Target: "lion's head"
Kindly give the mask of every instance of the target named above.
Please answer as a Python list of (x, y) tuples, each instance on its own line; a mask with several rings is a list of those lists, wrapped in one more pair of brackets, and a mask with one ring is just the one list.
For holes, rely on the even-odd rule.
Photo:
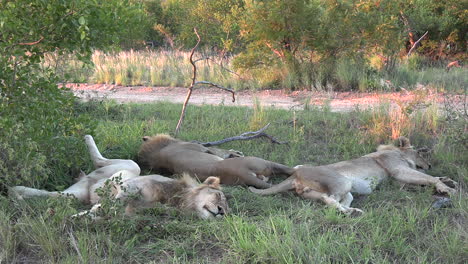
[(401, 136), (394, 141), (396, 142), (392, 145), (385, 145), (379, 146), (378, 150), (387, 150), (398, 149), (402, 153), (405, 160), (409, 163), (410, 167), (415, 168), (419, 168), (425, 170), (430, 169), (431, 165), (424, 157), (424, 153), (431, 151), (427, 148), (416, 149), (410, 144), (410, 140), (408, 138)]
[(189, 186), (183, 196), (182, 201), (181, 208), (193, 211), (200, 217), (204, 219), (219, 217), (223, 217), (229, 210), (226, 198), (220, 187), (220, 179), (217, 177), (208, 177), (203, 183), (198, 185), (190, 176), (184, 174), (183, 181)]

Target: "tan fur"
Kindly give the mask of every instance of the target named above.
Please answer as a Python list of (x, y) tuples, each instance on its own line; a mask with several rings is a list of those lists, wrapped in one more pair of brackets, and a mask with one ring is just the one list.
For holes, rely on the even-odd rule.
[(454, 189), (446, 185), (456, 186), (456, 182), (445, 177), (433, 177), (417, 170), (417, 168), (427, 169), (431, 166), (419, 153), (423, 151), (414, 150), (409, 141), (406, 137), (399, 137), (394, 145), (383, 145), (379, 146), (377, 151), (353, 160), (340, 162), (323, 166), (299, 166), (295, 167), (295, 173), (289, 178), (283, 182), (264, 190), (260, 190), (253, 188), (248, 188), (253, 192), (264, 195), (293, 190), (306, 199), (320, 200), (346, 214), (359, 214), (363, 212), (359, 209), (350, 207), (353, 198), (350, 192), (361, 194), (369, 194), (374, 190), (376, 186), (389, 177), (394, 178), (403, 183), (423, 185), (433, 185), (439, 193), (450, 194), (455, 193)]
[(158, 203), (163, 203), (178, 207), (187, 212), (193, 212), (202, 218), (209, 218), (223, 216), (228, 210), (225, 197), (220, 188), (219, 179), (215, 177), (208, 177), (203, 184), (198, 184), (194, 179), (187, 175), (178, 180), (171, 179), (158, 175), (139, 176), (140, 172), (139, 166), (131, 160), (107, 159), (101, 155), (92, 137), (88, 135), (84, 137), (96, 170), (87, 175), (82, 175), (77, 182), (62, 192), (52, 192), (21, 186), (12, 187), (9, 191), (11, 196), (20, 199), (38, 196), (50, 196), (55, 197), (65, 195), (71, 195), (85, 203), (94, 204), (90, 211), (83, 212), (76, 215), (90, 214), (94, 217), (101, 206), (99, 202), (100, 198), (96, 190), (103, 187), (110, 180), (111, 194), (117, 199), (123, 200), (126, 205), (126, 214), (132, 214), (136, 209), (151, 207)]
[[(271, 185), (265, 181), (271, 176), (282, 175), (289, 176), (294, 172), (293, 169), (283, 165), (254, 157), (241, 157), (238, 152), (212, 148), (207, 148), (199, 144), (181, 141), (170, 137), (166, 135), (157, 135), (153, 137), (144, 137), (144, 141), (141, 147), (138, 155), (140, 163), (148, 166), (153, 169), (166, 169), (173, 173), (188, 173), (192, 176), (203, 180), (210, 176), (216, 176), (220, 178), (222, 184), (235, 185), (247, 185), (254, 186), (258, 188), (269, 188)], [(225, 158), (233, 155), (236, 157), (230, 158)]]
[(212, 177), (207, 178), (204, 183), (198, 184), (194, 179), (185, 174), (182, 179), (174, 180), (162, 181), (151, 175), (137, 177), (122, 183), (122, 187), (115, 197), (124, 201), (127, 205), (125, 210), (128, 215), (133, 214), (136, 209), (154, 207), (155, 204), (160, 203), (167, 204), (189, 212), (196, 212), (198, 216), (204, 219), (215, 217), (223, 217), (228, 211), (228, 206), (224, 195), (220, 187), (218, 178)]

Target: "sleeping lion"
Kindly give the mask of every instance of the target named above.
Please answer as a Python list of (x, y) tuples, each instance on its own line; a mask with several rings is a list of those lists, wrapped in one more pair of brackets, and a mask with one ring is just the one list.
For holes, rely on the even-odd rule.
[(86, 135), (85, 139), (95, 170), (88, 175), (84, 175), (74, 184), (62, 192), (41, 190), (22, 186), (11, 187), (8, 194), (19, 199), (38, 196), (44, 196), (55, 197), (65, 195), (72, 195), (82, 202), (94, 205), (90, 211), (83, 212), (76, 215), (90, 214), (95, 219), (100, 207), (99, 202), (100, 198), (96, 190), (103, 187), (110, 179), (111, 187), (111, 192), (115, 199), (121, 199), (126, 206), (125, 211), (129, 216), (134, 213), (135, 209), (153, 207), (158, 203), (162, 203), (177, 207), (186, 212), (196, 213), (200, 217), (205, 219), (224, 216), (228, 211), (228, 206), (224, 195), (220, 188), (219, 177), (208, 177), (202, 184), (198, 184), (195, 180), (187, 175), (178, 180), (168, 178), (158, 175), (139, 176), (140, 168), (133, 160), (113, 159), (106, 159), (100, 153), (91, 135)]
[(361, 214), (362, 210), (350, 207), (353, 200), (352, 193), (363, 194), (370, 194), (381, 182), (390, 177), (407, 184), (428, 185), (433, 185), (438, 192), (444, 194), (453, 194), (456, 182), (446, 177), (432, 177), (416, 169), (428, 169), (431, 165), (419, 154), (427, 150), (416, 150), (410, 145), (410, 141), (405, 137), (400, 137), (395, 145), (382, 145), (378, 147), (377, 151), (355, 159), (322, 166), (312, 166), (302, 165), (296, 166), (294, 174), (284, 181), (268, 189), (260, 190), (252, 187), (248, 188), (253, 192), (262, 195), (267, 195), (292, 190), (305, 199), (320, 200), (346, 214)]
[(290, 176), (295, 170), (284, 165), (265, 160), (255, 157), (243, 157), (241, 153), (230, 150), (228, 151), (215, 148), (208, 148), (196, 143), (186, 142), (173, 138), (167, 135), (160, 134), (152, 137), (144, 137), (143, 142), (138, 154), (138, 159), (140, 163), (153, 169), (166, 169), (173, 173), (187, 173), (202, 180), (210, 176), (216, 176), (220, 178), (221, 184), (234, 185), (245, 185), (254, 186), (258, 188), (267, 188), (272, 186), (267, 182), (269, 177), (279, 175)]

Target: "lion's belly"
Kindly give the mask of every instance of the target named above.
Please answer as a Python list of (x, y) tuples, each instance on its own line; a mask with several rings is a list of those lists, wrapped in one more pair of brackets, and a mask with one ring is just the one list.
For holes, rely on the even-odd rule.
[(351, 179), (353, 183), (352, 190), (353, 193), (364, 194), (369, 194), (381, 183), (387, 178), (387, 172), (377, 164), (374, 160), (370, 158), (363, 157), (353, 160), (340, 162), (333, 164), (327, 165), (331, 168), (337, 171), (346, 177)]

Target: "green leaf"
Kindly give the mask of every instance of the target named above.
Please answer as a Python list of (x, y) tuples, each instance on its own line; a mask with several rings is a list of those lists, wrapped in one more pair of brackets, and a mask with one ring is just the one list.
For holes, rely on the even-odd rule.
[(78, 21), (80, 25), (84, 25), (86, 22), (85, 18), (82, 16), (81, 16)]

